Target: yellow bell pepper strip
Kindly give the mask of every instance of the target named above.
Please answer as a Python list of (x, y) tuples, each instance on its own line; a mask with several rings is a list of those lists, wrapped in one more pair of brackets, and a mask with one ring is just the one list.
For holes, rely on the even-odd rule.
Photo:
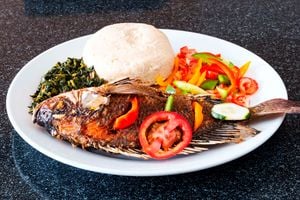
[(200, 58), (197, 63), (197, 66), (195, 68), (194, 73), (192, 77), (188, 82), (189, 83), (196, 85), (196, 84), (200, 77), (200, 72), (202, 65), (202, 59)]
[(162, 76), (158, 75), (156, 78), (156, 82), (159, 86), (166, 87), (169, 83), (165, 81), (164, 80)]
[(166, 82), (171, 83), (173, 81), (176, 74), (179, 68), (179, 61), (178, 57), (175, 57), (174, 61), (174, 65), (171, 75), (167, 78)]
[(156, 77), (156, 83), (160, 86), (161, 86), (165, 87), (171, 83), (172, 83), (172, 82), (174, 79), (179, 67), (179, 61), (178, 57), (175, 57), (174, 62), (174, 66), (172, 71), (170, 75), (164, 80), (162, 76), (160, 76), (160, 75)]
[(196, 86), (200, 86), (204, 81), (206, 76), (206, 71), (205, 71), (202, 73), (201, 74), (196, 84)]
[(231, 92), (236, 90), (236, 82), (237, 82), (235, 77), (233, 73), (229, 67), (227, 66), (222, 62), (218, 60), (212, 58), (208, 58), (208, 60), (212, 63), (217, 65), (222, 69), (229, 79), (231, 84), (227, 90), (229, 95), (230, 91)]
[(195, 102), (192, 103), (192, 104), (194, 111), (195, 118), (194, 121), (194, 126), (193, 130), (195, 131), (199, 128), (202, 123), (203, 119), (202, 107), (199, 103), (195, 101)]
[(239, 78), (243, 77), (247, 71), (251, 63), (251, 61), (246, 62), (244, 65), (243, 64), (240, 68), (239, 73)]
[(113, 129), (115, 130), (127, 128), (128, 127), (134, 123), (138, 117), (139, 107), (137, 97), (134, 97), (131, 101), (131, 108), (128, 112), (123, 115), (122, 115), (116, 119), (113, 125)]

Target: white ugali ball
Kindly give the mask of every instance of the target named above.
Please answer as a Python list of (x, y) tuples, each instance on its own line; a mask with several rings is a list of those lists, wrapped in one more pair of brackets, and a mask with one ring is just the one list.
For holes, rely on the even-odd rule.
[(165, 34), (153, 26), (140, 23), (120, 23), (107, 26), (101, 29), (89, 38), (83, 50), (83, 61), (89, 66), (94, 66), (98, 76), (108, 81), (116, 80), (127, 77), (136, 78), (153, 83), (154, 83), (157, 76), (159, 75), (165, 78), (171, 73), (173, 67), (174, 57), (174, 52)]

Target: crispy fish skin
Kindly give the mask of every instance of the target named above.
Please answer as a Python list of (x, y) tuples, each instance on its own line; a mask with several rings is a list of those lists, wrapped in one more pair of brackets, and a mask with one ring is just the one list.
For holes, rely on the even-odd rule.
[[(105, 146), (130, 149), (128, 148), (140, 149), (140, 145), (138, 139), (139, 128), (145, 117), (155, 112), (163, 110), (167, 99), (168, 95), (155, 88), (136, 82), (124, 82), (111, 83), (99, 87), (85, 88), (64, 93), (48, 99), (39, 104), (34, 110), (33, 115), (33, 122), (45, 128), (52, 135), (58, 138), (68, 141), (74, 145), (84, 148), (92, 147), (98, 149)], [(204, 119), (199, 129), (193, 132), (193, 140), (191, 144), (206, 145), (240, 142), (250, 135), (257, 134), (259, 131), (237, 122), (226, 122), (213, 119), (210, 113), (214, 102), (207, 97), (197, 97), (182, 95), (175, 95), (174, 99), (173, 111), (177, 112), (182, 115), (193, 125), (194, 121), (194, 112), (192, 106), (192, 101), (198, 101), (202, 106)], [(258, 105), (250, 109), (253, 118), (274, 113), (300, 113), (300, 106), (299, 102), (294, 102), (282, 99), (274, 99)], [(134, 124), (127, 128), (120, 130), (113, 130), (113, 122), (120, 116), (126, 113), (130, 109), (132, 97), (137, 97), (139, 106), (139, 115)]]
[[(57, 137), (68, 141), (73, 144), (84, 148), (88, 147), (92, 147), (96, 148), (100, 145), (107, 145), (119, 147), (128, 147), (139, 148), (138, 133), (140, 126), (145, 117), (155, 112), (163, 110), (168, 96), (155, 96), (151, 95), (136, 94), (107, 94), (104, 87), (94, 88), (75, 90), (65, 93), (59, 95), (46, 100), (40, 104), (34, 109), (33, 118), (33, 122), (46, 128), (48, 132)], [(130, 100), (133, 96), (137, 96), (139, 107), (139, 115), (134, 124), (127, 128), (119, 130), (113, 130), (113, 122), (120, 116), (124, 114), (129, 110), (131, 105)], [(194, 123), (194, 113), (191, 105), (192, 101), (184, 96), (178, 96), (175, 100), (173, 110), (181, 114), (192, 124)], [(157, 93), (159, 95), (160, 91)]]

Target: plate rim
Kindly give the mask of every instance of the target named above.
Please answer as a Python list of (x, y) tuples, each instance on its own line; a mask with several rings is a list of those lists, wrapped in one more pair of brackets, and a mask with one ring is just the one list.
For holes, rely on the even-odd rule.
[[(92, 34), (82, 36), (65, 41), (50, 48), (37, 55), (26, 63), (21, 69), (15, 76), (11, 82), (8, 89), (7, 93), (6, 102), (6, 110), (10, 121), (19, 136), (35, 149), (48, 157), (65, 164), (82, 169), (95, 172), (101, 173), (118, 175), (135, 176), (155, 176), (172, 175), (198, 171), (210, 168), (224, 164), (237, 159), (253, 151), (260, 146), (266, 142), (278, 129), (281, 125), (286, 115), (282, 115), (278, 118), (280, 122), (278, 126), (274, 132), (270, 134), (258, 143), (255, 143), (250, 150), (246, 151), (239, 152), (237, 156), (227, 158), (213, 164), (203, 167), (194, 166), (187, 169), (183, 168), (177, 168), (176, 170), (165, 172), (167, 171), (146, 171), (148, 172), (138, 170), (134, 173), (132, 173), (132, 170), (125, 170), (107, 169), (102, 167), (96, 166), (91, 166), (78, 162), (74, 162), (74, 160), (69, 160), (59, 156), (52, 152), (47, 151), (46, 149), (42, 148), (36, 143), (33, 142), (27, 134), (22, 131), (21, 127), (19, 127), (12, 114), (11, 106), (12, 91), (15, 84), (17, 80), (27, 68), (30, 68), (30, 64), (44, 55), (48, 53), (54, 49), (72, 42), (76, 40), (81, 40), (85, 39)], [(189, 31), (170, 29), (159, 29), (166, 33), (171, 32), (179, 32), (182, 34), (192, 34), (205, 36), (215, 40), (216, 39), (234, 46), (241, 48), (245, 50), (264, 62), (277, 74), (281, 81), (282, 86), (284, 87), (285, 95), (283, 98), (288, 98), (287, 91), (283, 81), (279, 75), (272, 66), (263, 59), (247, 49), (229, 41), (223, 39), (208, 35)]]

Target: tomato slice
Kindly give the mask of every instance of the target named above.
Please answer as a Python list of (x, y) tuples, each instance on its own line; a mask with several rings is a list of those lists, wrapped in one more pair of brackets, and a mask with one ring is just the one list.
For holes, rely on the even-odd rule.
[(143, 122), (140, 127), (139, 134), (139, 140), (142, 147), (143, 151), (155, 159), (166, 159), (174, 156), (183, 150), (187, 146), (188, 146), (192, 138), (192, 129), (189, 123), (184, 117), (179, 114), (175, 112), (164, 111), (160, 111), (152, 114), (145, 118)]
[(239, 79), (239, 85), (238, 83), (239, 90), (243, 93), (247, 94), (248, 95), (254, 94), (258, 89), (258, 84), (254, 79), (247, 77), (243, 77)]
[(241, 106), (243, 106), (247, 107), (249, 104), (249, 99), (247, 95), (242, 93), (234, 93), (236, 94), (229, 95), (226, 100), (229, 102), (232, 102)]

